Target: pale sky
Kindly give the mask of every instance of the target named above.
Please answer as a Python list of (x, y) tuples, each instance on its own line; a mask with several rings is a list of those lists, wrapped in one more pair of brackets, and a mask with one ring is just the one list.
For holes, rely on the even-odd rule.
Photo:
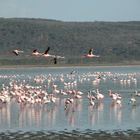
[(0, 17), (10, 18), (15, 17), (37, 18), (49, 19), (53, 19), (65, 21), (140, 21), (140, 0), (0, 0)]

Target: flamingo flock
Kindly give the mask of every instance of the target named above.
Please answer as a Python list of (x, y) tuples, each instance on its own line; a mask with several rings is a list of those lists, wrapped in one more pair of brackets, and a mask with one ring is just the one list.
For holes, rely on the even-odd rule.
[[(59, 100), (64, 99), (64, 110), (68, 110), (66, 109), (73, 107), (74, 105), (77, 101), (81, 102), (85, 101), (87, 102), (87, 106), (93, 106), (93, 110), (97, 103), (98, 104), (102, 102), (103, 103), (105, 99), (107, 99), (114, 104), (119, 105), (117, 106), (122, 106), (125, 96), (120, 93), (111, 89), (103, 93), (99, 88), (100, 86), (101, 81), (102, 82), (106, 84), (106, 81), (111, 81), (112, 83), (116, 82), (125, 85), (126, 83), (119, 82), (123, 80), (121, 79), (127, 79), (128, 82), (128, 79), (131, 84), (136, 84), (137, 79), (140, 75), (140, 73), (131, 73), (125, 74), (106, 72), (91, 72), (87, 73), (79, 74), (76, 72), (72, 73), (62, 74), (53, 75), (51, 74), (45, 75), (36, 75), (32, 77), (33, 76), (19, 75), (13, 75), (9, 76), (4, 75), (0, 75), (0, 79), (7, 79), (8, 81), (7, 83), (3, 83), (0, 92), (0, 104), (8, 104), (11, 100), (16, 102), (18, 104), (22, 104), (26, 105), (27, 104), (31, 105), (38, 104), (42, 105), (42, 104), (46, 105), (51, 104), (58, 105)], [(140, 95), (140, 92), (136, 90), (130, 94), (128, 101), (128, 104), (135, 105), (139, 101), (138, 99)], [(93, 87), (90, 89), (81, 91), (81, 90), (77, 87), (87, 85), (85, 84), (89, 84)], [(20, 80), (19, 77), (23, 77)]]
[[(57, 64), (57, 60), (59, 59), (63, 59), (66, 57), (62, 56), (49, 54), (50, 47), (48, 47), (46, 51), (45, 49), (45, 52), (41, 53), (43, 52), (40, 52), (36, 49), (33, 50), (31, 54), (31, 56), (42, 57), (40, 56), (47, 58), (53, 58), (54, 64)], [(17, 56), (21, 53), (24, 53), (24, 51), (17, 49), (16, 49), (11, 52)]]
[[(63, 56), (53, 55), (49, 54), (50, 47), (48, 47), (46, 51), (43, 53), (37, 51), (37, 49), (33, 50), (32, 53), (33, 56), (38, 56), (51, 57), (56, 58), (54, 57), (61, 58), (66, 58)], [(100, 57), (100, 55), (97, 55), (93, 54), (93, 48), (89, 49), (89, 51), (87, 55), (86, 53), (83, 57), (91, 58), (96, 57)], [(24, 52), (24, 51), (17, 49), (16, 49), (12, 51), (17, 57), (19, 54)]]
[[(49, 54), (50, 47), (49, 47), (44, 51), (46, 52), (40, 52), (36, 49), (33, 50), (31, 54), (32, 56), (41, 57), (41, 56), (47, 58), (53, 58), (54, 65), (55, 64), (57, 64), (57, 60), (60, 59), (64, 59), (65, 57), (66, 56), (62, 56)], [(86, 54), (83, 56), (81, 57), (86, 58), (95, 58), (96, 57), (97, 58), (101, 56), (99, 55), (97, 55), (93, 54), (93, 48), (89, 49), (89, 50), (88, 54)], [(17, 49), (16, 49), (11, 52), (17, 56), (21, 53), (24, 53), (24, 51)]]

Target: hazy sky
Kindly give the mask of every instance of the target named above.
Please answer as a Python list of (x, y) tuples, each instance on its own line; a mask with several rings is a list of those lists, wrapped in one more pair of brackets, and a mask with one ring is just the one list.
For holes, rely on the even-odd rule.
[(140, 21), (140, 0), (0, 0), (0, 17), (7, 17), (5, 18), (14, 17), (19, 17), (38, 18), (53, 19), (67, 21), (119, 21)]

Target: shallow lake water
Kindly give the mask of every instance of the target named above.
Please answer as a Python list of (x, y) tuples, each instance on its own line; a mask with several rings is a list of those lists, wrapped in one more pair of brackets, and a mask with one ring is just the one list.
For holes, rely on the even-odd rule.
[[(0, 88), (9, 87), (9, 83), (15, 80), (18, 86), (22, 83), (27, 84), (31, 86), (37, 87), (38, 86), (49, 94), (53, 92), (47, 80), (51, 77), (53, 80), (53, 84), (57, 85), (57, 91), (64, 90), (67, 88), (70, 90), (80, 91), (83, 93), (81, 99), (74, 99), (73, 105), (69, 106), (65, 110), (65, 102), (69, 95), (55, 94), (56, 99), (55, 103), (42, 104), (42, 103), (33, 104), (25, 103), (19, 103), (16, 101), (16, 97), (12, 97), (8, 103), (0, 103), (0, 127), (1, 137), (9, 138), (13, 136), (14, 138), (20, 136), (24, 135), (25, 139), (33, 135), (44, 136), (49, 135), (51, 140), (53, 133), (55, 133), (54, 138), (59, 137), (62, 132), (64, 137), (68, 138), (75, 135), (75, 140), (80, 134), (81, 138), (92, 138), (93, 134), (97, 134), (102, 135), (104, 131), (104, 136), (110, 135), (110, 137), (118, 132), (118, 136), (127, 136), (134, 131), (139, 135), (140, 119), (140, 97), (136, 97), (136, 101), (135, 106), (129, 103), (130, 98), (134, 95), (135, 96), (135, 90), (140, 91), (140, 66), (118, 66), (114, 67), (87, 67), (49, 68), (45, 67), (35, 68), (12, 68), (0, 69)], [(89, 105), (89, 101), (87, 97), (89, 91), (95, 90), (96, 92), (97, 88), (104, 96), (103, 101), (96, 101), (94, 106)], [(109, 89), (120, 94), (122, 98), (121, 101), (121, 105), (114, 103), (107, 93)], [(43, 82), (38, 82), (34, 79), (43, 77)], [(66, 88), (66, 83), (72, 84), (67, 87)], [(127, 135), (124, 133), (128, 132)], [(60, 79), (63, 78), (63, 81)], [(74, 82), (77, 84), (73, 84)]]

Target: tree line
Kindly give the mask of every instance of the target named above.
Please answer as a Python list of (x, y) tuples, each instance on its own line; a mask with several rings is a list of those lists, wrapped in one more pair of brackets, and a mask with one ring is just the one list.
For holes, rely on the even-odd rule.
[[(37, 59), (31, 56), (30, 55), (33, 50), (36, 49), (41, 52), (43, 52), (49, 47), (51, 48), (50, 51), (51, 54), (55, 54), (67, 57), (65, 60), (60, 60), (59, 64), (85, 64), (90, 63), (88, 64), (97, 63), (118, 63), (132, 61), (140, 61), (140, 21), (122, 22), (97, 22), (99, 21), (91, 22), (66, 22), (53, 20), (41, 19), (36, 19), (14, 18), (0, 18), (0, 65), (5, 65), (10, 63), (13, 64), (35, 64), (33, 63), (42, 64), (48, 64), (52, 63), (51, 59), (47, 60), (41, 58)], [(90, 48), (94, 48), (94, 54), (98, 54), (102, 57), (93, 59), (85, 59), (81, 58), (82, 55), (87, 54)], [(24, 50), (25, 53), (20, 56), (16, 57), (11, 53), (13, 49), (19, 49)]]

